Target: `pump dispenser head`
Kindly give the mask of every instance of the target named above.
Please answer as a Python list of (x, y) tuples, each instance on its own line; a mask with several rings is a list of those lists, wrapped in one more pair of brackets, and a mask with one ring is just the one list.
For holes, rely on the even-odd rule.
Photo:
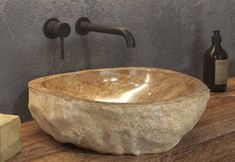
[(212, 43), (216, 45), (219, 45), (221, 43), (222, 39), (222, 37), (220, 35), (220, 30), (217, 30), (213, 31)]

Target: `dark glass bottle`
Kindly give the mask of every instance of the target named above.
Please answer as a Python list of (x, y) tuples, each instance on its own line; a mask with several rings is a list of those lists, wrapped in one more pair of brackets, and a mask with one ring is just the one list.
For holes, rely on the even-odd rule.
[(216, 92), (222, 92), (226, 91), (227, 86), (228, 68), (228, 56), (225, 50), (221, 47), (221, 43), (222, 39), (220, 35), (220, 31), (219, 30), (215, 30), (212, 39), (212, 46), (205, 52), (204, 59), (204, 66), (203, 81), (208, 87), (211, 91)]

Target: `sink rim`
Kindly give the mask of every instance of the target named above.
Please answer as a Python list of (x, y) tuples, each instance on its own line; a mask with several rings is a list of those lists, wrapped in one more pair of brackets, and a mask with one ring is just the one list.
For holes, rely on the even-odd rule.
[[(179, 102), (187, 100), (192, 100), (196, 98), (201, 97), (211, 92), (209, 90), (207, 87), (203, 82), (196, 78), (186, 74), (181, 73), (176, 71), (158, 68), (152, 67), (114, 67), (112, 68), (106, 68), (88, 69), (72, 72), (68, 72), (50, 75), (37, 78), (30, 81), (29, 81), (28, 85), (29, 89), (43, 93), (52, 95), (63, 98), (67, 100), (83, 101), (84, 102), (97, 104), (114, 105), (146, 105), (157, 104), (159, 105)], [(163, 72), (176, 74), (177, 76), (182, 78), (186, 77), (198, 85), (199, 88), (191, 93), (187, 95), (182, 96), (173, 98), (166, 100), (160, 100), (162, 99), (152, 101), (144, 102), (127, 102), (123, 103), (115, 102), (109, 102), (93, 100), (79, 97), (74, 97), (76, 96), (69, 95), (63, 92), (50, 89), (42, 85), (44, 83), (48, 80), (58, 77), (63, 77), (69, 75), (77, 75), (82, 73), (86, 73), (92, 71), (117, 71), (119, 70), (140, 70), (153, 71), (151, 70), (159, 71), (163, 71)]]

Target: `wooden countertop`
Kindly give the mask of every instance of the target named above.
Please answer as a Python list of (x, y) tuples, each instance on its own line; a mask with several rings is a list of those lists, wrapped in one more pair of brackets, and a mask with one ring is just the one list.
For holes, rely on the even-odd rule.
[(26, 122), (22, 124), (22, 151), (10, 160), (8, 161), (20, 161), (24, 162), (31, 161), (65, 162), (96, 161), (94, 162), (117, 161), (123, 162), (126, 161), (135, 161), (139, 162), (146, 161), (184, 161), (188, 162), (197, 161), (215, 161), (224, 162), (235, 161), (235, 77), (229, 79), (228, 85), (228, 89), (226, 93), (212, 93), (208, 105), (203, 115), (198, 123), (188, 134), (184, 136), (180, 143), (174, 148), (166, 153), (135, 156), (126, 155), (122, 156), (103, 155), (94, 152), (78, 148), (70, 144), (62, 144), (56, 141), (50, 136), (43, 132), (35, 121)]

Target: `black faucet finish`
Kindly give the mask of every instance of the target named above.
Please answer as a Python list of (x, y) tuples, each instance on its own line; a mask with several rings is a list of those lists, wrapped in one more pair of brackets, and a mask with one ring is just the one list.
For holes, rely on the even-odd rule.
[(135, 46), (135, 40), (131, 32), (124, 28), (120, 27), (121, 28), (110, 27), (102, 25), (96, 24), (91, 23), (91, 22), (88, 18), (84, 17), (81, 17), (76, 23), (76, 27), (75, 25), (76, 31), (79, 35), (85, 35), (89, 33), (90, 31), (95, 32), (97, 32), (111, 34), (123, 36), (126, 41), (127, 47), (128, 48), (134, 48)]
[(46, 37), (50, 39), (54, 39), (59, 37), (60, 39), (61, 58), (63, 61), (64, 59), (64, 38), (68, 37), (69, 36), (71, 32), (71, 28), (69, 24), (60, 22), (58, 19), (54, 18), (49, 18), (45, 23), (43, 29), (43, 31)]

